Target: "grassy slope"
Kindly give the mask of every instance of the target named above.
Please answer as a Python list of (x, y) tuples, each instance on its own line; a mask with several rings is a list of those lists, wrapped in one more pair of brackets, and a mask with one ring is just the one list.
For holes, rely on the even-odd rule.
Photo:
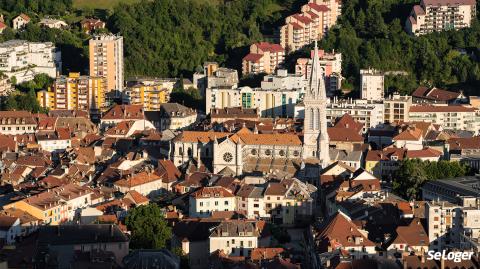
[(122, 3), (128, 3), (126, 4), (139, 2), (142, 0), (74, 0), (73, 3), (74, 7), (77, 8), (81, 9), (85, 8), (96, 9), (113, 9), (117, 4)]

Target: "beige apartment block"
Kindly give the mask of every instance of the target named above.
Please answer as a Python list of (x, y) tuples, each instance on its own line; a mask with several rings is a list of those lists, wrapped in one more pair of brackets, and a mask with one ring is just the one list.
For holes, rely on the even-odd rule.
[(123, 91), (124, 73), (123, 48), (123, 36), (111, 35), (95, 35), (89, 42), (89, 49), (90, 77), (105, 77), (106, 79), (107, 91), (116, 90)]

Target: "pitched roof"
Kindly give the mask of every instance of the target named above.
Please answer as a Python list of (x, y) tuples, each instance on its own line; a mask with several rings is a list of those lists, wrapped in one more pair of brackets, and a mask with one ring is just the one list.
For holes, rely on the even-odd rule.
[(20, 15), (16, 17), (21, 17), (22, 18), (26, 21), (28, 21), (26, 22), (30, 21), (30, 17), (27, 15), (23, 13), (20, 13), (22, 14), (18, 14)]
[(361, 123), (355, 120), (350, 114), (346, 113), (336, 121), (335, 126), (335, 127), (344, 128), (349, 128), (358, 132), (360, 132), (363, 128), (363, 123)]
[(394, 141), (404, 140), (409, 141), (418, 141), (422, 139), (423, 135), (422, 130), (417, 128), (408, 128), (408, 129), (402, 132), (394, 137), (393, 138)]
[(9, 230), (18, 219), (18, 217), (9, 216), (5, 215), (0, 215), (0, 230), (5, 231)]
[(197, 198), (195, 199), (204, 198), (220, 198), (235, 197), (229, 190), (223, 187), (219, 186), (209, 186), (207, 187), (203, 187), (192, 193), (191, 196)]
[(207, 143), (215, 140), (215, 138), (219, 139), (230, 135), (230, 133), (220, 132), (215, 132), (211, 131), (207, 132), (199, 131), (183, 131), (176, 137), (175, 137), (174, 141), (189, 142), (198, 142)]
[(273, 248), (267, 247), (265, 248), (256, 248), (252, 249), (250, 258), (254, 261), (268, 260), (272, 259), (286, 251), (282, 248)]
[(363, 136), (353, 130), (349, 128), (331, 127), (327, 129), (327, 130), (330, 141), (354, 142), (363, 142), (364, 140)]
[(287, 190), (286, 186), (284, 184), (277, 182), (269, 182), (264, 194), (267, 195), (269, 195), (282, 196), (286, 194)]
[(149, 173), (145, 171), (138, 173), (131, 176), (128, 176), (113, 183), (116, 185), (130, 188), (136, 186), (142, 185), (151, 182), (159, 180), (161, 180), (161, 178), (157, 175), (153, 173)]
[(115, 242), (128, 242), (128, 237), (119, 229), (117, 225), (103, 224), (81, 224), (79, 225), (69, 225), (47, 226), (40, 226), (38, 234), (38, 244), (43, 245), (61, 245), (84, 244)]
[(277, 52), (281, 52), (285, 50), (284, 49), (280, 44), (275, 44), (267, 42), (258, 42), (260, 43), (255, 43), (256, 46), (263, 51)]
[(155, 173), (162, 177), (162, 181), (166, 183), (169, 183), (178, 181), (181, 176), (181, 173), (179, 169), (175, 166), (171, 160), (159, 160), (158, 163), (158, 167)]
[(250, 53), (246, 55), (243, 59), (243, 61), (254, 62), (258, 62), (263, 56), (263, 54)]
[(455, 150), (474, 149), (480, 149), (480, 136), (474, 136), (476, 137), (466, 138), (450, 138), (448, 141), (449, 147), (450, 145), (450, 150)]
[(144, 119), (143, 110), (143, 104), (141, 105), (116, 105), (107, 111), (103, 117), (102, 116), (102, 120), (131, 120)]
[(326, 12), (330, 10), (326, 5), (321, 5), (314, 3), (309, 3), (308, 6), (312, 9), (317, 10), (315, 11)]
[(405, 244), (411, 246), (429, 246), (429, 238), (422, 225), (420, 219), (414, 218), (409, 225), (405, 226), (398, 226), (396, 232), (397, 232), (397, 236), (392, 244)]
[(128, 195), (132, 198), (134, 203), (137, 204), (141, 204), (148, 203), (149, 201), (149, 199), (141, 194), (135, 190), (131, 190), (127, 192), (127, 196)]
[[(340, 212), (335, 213), (335, 214), (325, 221), (323, 225), (319, 228), (318, 232), (315, 237), (316, 243), (317, 241), (317, 246), (320, 251), (328, 251), (329, 247), (335, 249), (339, 246), (342, 248), (357, 246), (375, 246), (375, 244), (367, 238), (351, 220), (348, 216)], [(361, 238), (361, 241), (354, 240), (357, 238)]]
[(462, 94), (455, 92), (453, 92), (437, 88), (434, 87), (430, 89), (426, 87), (421, 86), (416, 89), (412, 94), (413, 97), (426, 99), (436, 101), (449, 101), (457, 99)]
[(432, 148), (424, 148), (426, 149), (418, 150), (408, 150), (406, 153), (406, 157), (411, 159), (416, 158), (433, 158), (440, 157), (442, 154), (443, 153), (439, 151)]

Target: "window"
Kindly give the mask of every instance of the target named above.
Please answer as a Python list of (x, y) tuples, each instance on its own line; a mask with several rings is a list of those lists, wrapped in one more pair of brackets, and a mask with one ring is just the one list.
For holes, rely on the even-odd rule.
[(284, 150), (280, 150), (279, 153), (279, 155), (283, 157), (284, 155), (285, 157), (285, 151)]
[(229, 152), (225, 153), (223, 156), (223, 160), (228, 163), (230, 163), (233, 159), (233, 157), (231, 153)]
[(299, 156), (299, 151), (297, 150), (296, 149), (293, 153), (294, 156), (297, 157)]
[(257, 155), (257, 153), (258, 153), (256, 149), (252, 149), (251, 152), (252, 155)]
[(218, 206), (218, 201), (215, 201), (215, 206)]
[(232, 239), (232, 244), (235, 244), (235, 239)]
[(244, 245), (244, 241), (242, 241), (244, 240), (240, 241), (240, 246), (243, 247)]
[(259, 207), (259, 204), (254, 204), (254, 207), (257, 208)]
[(265, 149), (265, 155), (270, 156), (271, 154), (271, 150), (267, 149), (266, 151)]
[(201, 208), (203, 206), (203, 202), (201, 202), (199, 204)]
[(252, 241), (248, 241), (248, 247), (252, 247)]
[(228, 205), (229, 204), (227, 200), (226, 202), (225, 200), (224, 205)]

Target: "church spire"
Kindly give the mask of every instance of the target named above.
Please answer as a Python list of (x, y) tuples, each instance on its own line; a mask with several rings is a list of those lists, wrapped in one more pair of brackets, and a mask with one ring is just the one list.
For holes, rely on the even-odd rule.
[(324, 167), (328, 166), (330, 161), (329, 152), (329, 139), (327, 131), (327, 124), (326, 107), (327, 103), (326, 90), (324, 79), (324, 75), (320, 65), (317, 41), (315, 41), (314, 55), (313, 56), (310, 78), (304, 100), (305, 109), (304, 132), (304, 150), (307, 154), (307, 156), (316, 157), (320, 162), (323, 168)]

